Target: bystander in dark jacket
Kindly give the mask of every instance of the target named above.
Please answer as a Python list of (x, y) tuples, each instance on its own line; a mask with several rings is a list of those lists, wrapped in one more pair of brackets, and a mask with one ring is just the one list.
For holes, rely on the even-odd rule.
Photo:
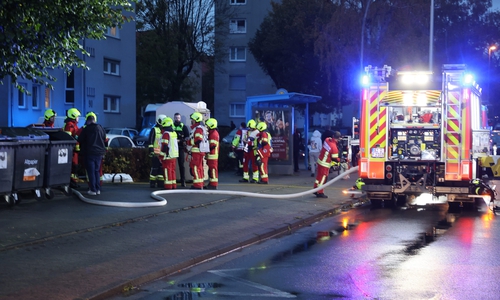
[(88, 195), (97, 195), (101, 193), (100, 174), (99, 172), (103, 157), (106, 152), (106, 144), (105, 146), (106, 134), (104, 128), (99, 124), (96, 123), (96, 116), (92, 113), (87, 114), (86, 125), (83, 129), (78, 137), (78, 141), (80, 145), (81, 154), (85, 157), (85, 167), (87, 172), (89, 183), (89, 188)]
[(190, 133), (189, 129), (185, 124), (181, 122), (181, 117), (180, 113), (174, 113), (174, 122), (173, 129), (177, 135), (179, 155), (177, 158), (177, 164), (179, 169), (180, 177), (180, 183), (182, 187), (186, 187), (185, 170), (185, 163), (186, 141), (190, 138)]

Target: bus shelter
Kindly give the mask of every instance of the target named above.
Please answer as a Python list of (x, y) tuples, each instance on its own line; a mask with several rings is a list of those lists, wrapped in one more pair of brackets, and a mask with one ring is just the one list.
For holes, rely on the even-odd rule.
[[(254, 119), (257, 121), (265, 121), (272, 138), (271, 144), (273, 149), (269, 162), (269, 174), (283, 174), (292, 175), (294, 171), (293, 168), (293, 157), (294, 141), (293, 136), (296, 130), (294, 116), (296, 105), (305, 104), (304, 132), (304, 136), (306, 144), (309, 139), (308, 135), (309, 127), (309, 104), (319, 101), (322, 97), (318, 96), (298, 93), (288, 93), (285, 89), (280, 89), (274, 94), (251, 96), (247, 97), (245, 108), (245, 114), (246, 120)], [(307, 167), (308, 154), (305, 146), (305, 164)]]

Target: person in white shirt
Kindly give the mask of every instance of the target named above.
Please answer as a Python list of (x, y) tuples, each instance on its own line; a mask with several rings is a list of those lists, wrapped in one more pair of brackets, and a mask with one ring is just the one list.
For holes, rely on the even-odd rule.
[(316, 163), (319, 157), (319, 153), (322, 147), (321, 134), (317, 129), (313, 133), (312, 137), (311, 137), (308, 145), (309, 157), (309, 162), (311, 169), (311, 177), (315, 177), (316, 165)]

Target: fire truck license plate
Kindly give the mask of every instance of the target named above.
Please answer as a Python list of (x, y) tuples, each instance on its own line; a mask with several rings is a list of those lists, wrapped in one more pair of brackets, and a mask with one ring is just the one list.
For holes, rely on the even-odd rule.
[(371, 150), (371, 154), (372, 158), (383, 158), (385, 157), (384, 152), (384, 148), (379, 148), (380, 147), (376, 148), (372, 148)]

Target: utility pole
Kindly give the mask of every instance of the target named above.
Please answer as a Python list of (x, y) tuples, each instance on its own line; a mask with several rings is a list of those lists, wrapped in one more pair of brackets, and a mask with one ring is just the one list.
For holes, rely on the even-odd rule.
[(432, 73), (433, 65), (433, 42), (434, 22), (434, 0), (431, 0), (430, 15), (430, 24), (429, 51), (429, 71), (431, 71)]
[(490, 91), (491, 75), (490, 67), (491, 63), (491, 53), (497, 49), (497, 45), (493, 45), (488, 48), (488, 83), (487, 100), (488, 104), (491, 104), (490, 99), (491, 89)]

